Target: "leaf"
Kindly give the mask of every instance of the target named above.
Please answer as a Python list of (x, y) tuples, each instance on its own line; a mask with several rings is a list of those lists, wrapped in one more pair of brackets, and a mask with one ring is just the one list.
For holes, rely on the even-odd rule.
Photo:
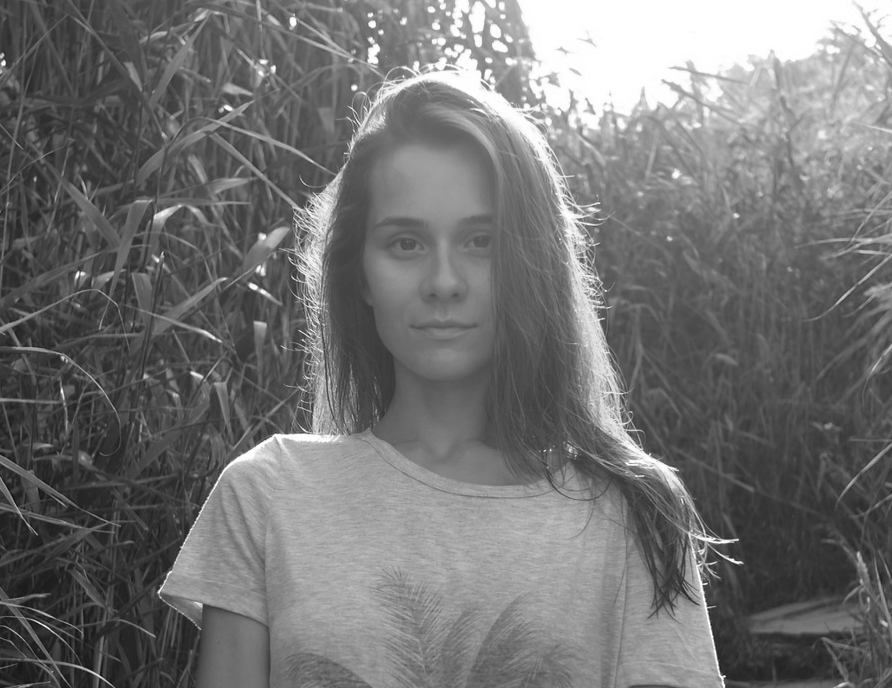
[(132, 80), (141, 92), (145, 74), (145, 59), (139, 44), (139, 39), (134, 27), (134, 22), (128, 17), (120, 0), (108, 0), (105, 4), (117, 31), (118, 36), (130, 60), (123, 63)]
[(493, 624), (479, 650), (466, 685), (475, 688), (481, 688), (498, 685), (535, 686), (570, 686), (570, 678), (567, 668), (569, 652), (557, 646), (549, 646), (532, 628), (521, 612), (522, 595), (510, 603)]
[(842, 491), (837, 499), (837, 504), (839, 504), (852, 487), (872, 468), (880, 462), (884, 456), (892, 450), (892, 443), (890, 443), (870, 460), (866, 465), (859, 470), (857, 474), (853, 477)]
[(252, 180), (248, 178), (236, 177), (224, 178), (213, 180), (209, 185), (210, 191), (215, 195), (219, 194), (226, 191), (243, 186), (252, 182)]
[(133, 63), (128, 61), (123, 63), (131, 79), (136, 86), (141, 92), (142, 89), (142, 85), (139, 74), (136, 69)]
[(179, 72), (192, 49), (194, 42), (206, 23), (207, 19), (204, 19), (199, 26), (186, 40), (172, 60), (168, 64), (158, 83), (152, 93), (149, 99), (149, 106), (151, 110), (157, 105), (167, 88), (174, 75)]
[(225, 128), (256, 139), (272, 147), (279, 148), (298, 157), (314, 166), (319, 170), (327, 174), (332, 174), (329, 170), (302, 151), (281, 141), (275, 139), (268, 135), (255, 131), (236, 126), (232, 124), (226, 123)]
[(112, 282), (108, 294), (113, 295), (120, 273), (129, 254), (133, 239), (145, 213), (151, 202), (149, 199), (138, 199), (131, 204), (124, 225), (122, 242), (117, 251), (116, 261), (114, 267)]
[(268, 325), (265, 321), (255, 321), (253, 323), (253, 335), (255, 351), (259, 353), (262, 349), (267, 337)]
[(255, 269), (269, 258), (286, 236), (290, 234), (291, 230), (290, 226), (282, 226), (273, 230), (267, 235), (256, 242), (246, 254), (241, 267), (240, 275), (244, 275)]
[(210, 404), (210, 394), (206, 379), (195, 371), (191, 371), (191, 375), (200, 382), (196, 396), (187, 412), (185, 419), (180, 427), (185, 428), (189, 428), (195, 426), (198, 422), (208, 411)]
[(39, 489), (47, 494), (63, 505), (75, 507), (76, 505), (64, 495), (53, 488), (38, 478), (34, 473), (23, 468), (11, 460), (0, 454), (0, 465), (18, 475), (31, 485)]
[[(171, 326), (175, 326), (202, 336), (217, 344), (222, 344), (222, 340), (207, 330), (196, 326), (191, 325), (180, 320), (170, 318), (163, 314), (154, 313), (153, 316), (155, 323), (162, 322), (166, 324), (164, 330)], [(163, 331), (156, 328), (152, 332), (153, 335)]]
[(212, 384), (215, 398), (217, 403), (211, 407), (215, 407), (219, 410), (219, 414), (222, 419), (228, 434), (231, 436), (232, 432), (230, 417), (230, 411), (229, 394), (225, 382), (219, 381)]
[(298, 204), (286, 194), (260, 170), (229, 142), (216, 134), (211, 135), (212, 140), (229, 153), (251, 171), (259, 178), (266, 183), (269, 188), (277, 195), (290, 205), (293, 210), (299, 210)]
[(152, 443), (141, 460), (137, 463), (132, 463), (129, 468), (127, 474), (128, 479), (134, 480), (164, 452), (171, 447), (174, 443), (182, 434), (184, 430), (184, 426), (180, 425), (169, 430)]
[[(83, 257), (71, 262), (46, 271), (38, 275), (28, 282), (12, 290), (0, 298), (0, 312), (10, 307), (24, 295), (32, 293), (48, 283), (71, 274), (78, 268), (100, 256), (103, 252), (98, 252)], [(0, 333), (8, 329), (5, 325)]]
[[(110, 408), (114, 409), (114, 405), (111, 401), (104, 389), (90, 373), (83, 367), (67, 355), (61, 352), (48, 349), (42, 347), (22, 346), (16, 346), (12, 347), (0, 347), (0, 352), (10, 352), (18, 354), (29, 353), (34, 353), (45, 354), (58, 357), (68, 364), (75, 368), (96, 387), (100, 395), (108, 404)], [(66, 503), (72, 504), (70, 501)]]
[[(47, 311), (52, 309), (66, 301), (91, 291), (88, 289), (83, 289), (68, 295), (35, 311), (30, 312), (18, 319), (0, 326), (0, 335), (4, 334), (5, 332), (38, 316)], [(102, 294), (104, 298), (108, 299), (108, 295)]]
[(94, 225), (106, 239), (113, 248), (117, 249), (120, 244), (120, 239), (108, 220), (89, 199), (88, 199), (67, 180), (60, 179), (60, 184), (78, 205), (83, 213)]
[(152, 232), (154, 233), (160, 231), (164, 226), (169, 218), (179, 209), (185, 207), (185, 204), (178, 204), (159, 210), (154, 214), (152, 221)]
[(104, 600), (95, 586), (84, 574), (75, 568), (71, 568), (70, 573), (77, 583), (80, 585), (87, 595), (96, 605), (114, 615), (114, 610), (109, 607), (108, 603)]
[[(44, 645), (40, 638), (33, 628), (31, 623), (22, 613), (17, 605), (4, 604), (19, 621), (21, 625), (25, 628), (35, 643), (42, 651), (47, 659), (53, 658), (50, 653)], [(0, 586), (0, 602), (7, 603), (11, 601), (10, 597), (6, 593), (4, 589)]]
[(324, 688), (334, 686), (341, 688), (371, 688), (371, 686), (344, 666), (326, 657), (312, 653), (299, 652), (288, 656), (284, 662), (284, 667), (291, 685), (307, 688)]
[(37, 533), (30, 524), (16, 503), (4, 480), (0, 476), (0, 492), (8, 501), (12, 509), (23, 522), (33, 535), (37, 535)]
[(152, 219), (151, 228), (145, 241), (147, 248), (147, 255), (152, 257), (157, 256), (159, 252), (160, 234), (169, 218), (178, 210), (189, 205), (183, 203), (176, 203), (170, 206), (160, 209), (154, 215)]
[(461, 677), (467, 668), (471, 665), (474, 655), (473, 646), (470, 639), (475, 637), (474, 632), (478, 622), (478, 611), (470, 607), (463, 610), (459, 617), (451, 623), (448, 634), (444, 640), (441, 651), (442, 685), (447, 686), (456, 686), (463, 685)]
[(152, 318), (152, 287), (149, 275), (140, 271), (139, 273), (133, 273), (131, 277), (137, 297), (137, 302), (142, 315), (145, 329), (149, 331)]
[[(48, 516), (24, 509), (20, 511), (24, 518), (36, 520), (43, 522), (52, 524), (67, 529), (80, 529), (87, 532), (92, 532), (98, 530), (95, 528), (90, 528), (65, 520)], [(14, 513), (14, 509), (0, 502), (0, 512)]]
[(138, 188), (142, 186), (150, 175), (161, 167), (165, 161), (169, 161), (176, 156), (186, 148), (205, 138), (217, 129), (236, 117), (240, 116), (254, 101), (250, 101), (235, 108), (219, 119), (211, 121), (204, 126), (174, 141), (167, 146), (157, 151), (145, 162), (137, 173), (136, 184)]
[(435, 677), (443, 673), (440, 663), (442, 649), (449, 632), (448, 618), (444, 615), (443, 596), (436, 590), (424, 584), (413, 582), (409, 576), (398, 570), (381, 573), (382, 580), (375, 588), (376, 596), (388, 613), (389, 621), (383, 629), (387, 634), (382, 644), (394, 668), (394, 685), (403, 687), (436, 684)]
[(226, 278), (218, 278), (199, 291), (178, 304), (165, 311), (160, 318), (156, 318), (153, 330), (153, 334), (159, 334), (165, 331), (173, 324), (184, 325), (178, 319), (197, 305), (222, 282), (226, 281)]
[(715, 353), (710, 357), (722, 363), (731, 367), (738, 367), (738, 362), (732, 357), (725, 354), (719, 353)]
[(242, 87), (236, 85), (231, 82), (226, 82), (221, 88), (222, 93), (230, 95), (246, 96), (250, 97), (254, 94), (252, 92)]

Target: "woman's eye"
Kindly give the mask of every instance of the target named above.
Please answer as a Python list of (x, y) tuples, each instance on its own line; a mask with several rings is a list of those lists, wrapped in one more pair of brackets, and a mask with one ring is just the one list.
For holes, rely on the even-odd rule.
[(409, 252), (417, 250), (419, 244), (415, 239), (403, 237), (396, 240), (393, 245), (401, 251)]
[(471, 238), (471, 244), (473, 248), (478, 249), (487, 249), (491, 248), (492, 238), (490, 234), (480, 234), (475, 236)]

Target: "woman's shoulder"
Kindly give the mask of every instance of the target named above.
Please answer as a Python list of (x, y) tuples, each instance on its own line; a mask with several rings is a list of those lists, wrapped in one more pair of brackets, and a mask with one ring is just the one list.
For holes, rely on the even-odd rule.
[(354, 435), (283, 434), (273, 435), (232, 460), (224, 469), (223, 473), (231, 479), (258, 481), (266, 483), (273, 487), (287, 483), (304, 476), (308, 477), (327, 467), (331, 467), (341, 459), (358, 454), (368, 449), (368, 445)]
[(616, 481), (607, 477), (599, 476), (594, 479), (590, 477), (586, 482), (590, 491), (593, 513), (599, 517), (603, 525), (600, 527), (609, 527), (619, 531), (626, 531), (629, 518), (629, 503)]

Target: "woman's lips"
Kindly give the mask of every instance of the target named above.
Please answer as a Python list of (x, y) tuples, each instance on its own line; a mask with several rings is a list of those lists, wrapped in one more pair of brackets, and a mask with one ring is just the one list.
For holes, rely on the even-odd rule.
[(472, 329), (473, 325), (453, 324), (423, 324), (414, 327), (426, 336), (432, 339), (441, 340), (446, 340), (458, 337)]

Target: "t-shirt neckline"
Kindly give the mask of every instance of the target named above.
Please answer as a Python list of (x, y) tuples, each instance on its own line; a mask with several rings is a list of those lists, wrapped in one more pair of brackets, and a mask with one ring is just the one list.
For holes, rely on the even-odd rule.
[(528, 484), (495, 485), (470, 483), (448, 478), (421, 466), (408, 458), (389, 443), (376, 436), (370, 428), (355, 435), (356, 438), (371, 445), (383, 460), (399, 471), (435, 489), (449, 493), (470, 496), (500, 498), (534, 497), (552, 492), (554, 489), (545, 477)]

